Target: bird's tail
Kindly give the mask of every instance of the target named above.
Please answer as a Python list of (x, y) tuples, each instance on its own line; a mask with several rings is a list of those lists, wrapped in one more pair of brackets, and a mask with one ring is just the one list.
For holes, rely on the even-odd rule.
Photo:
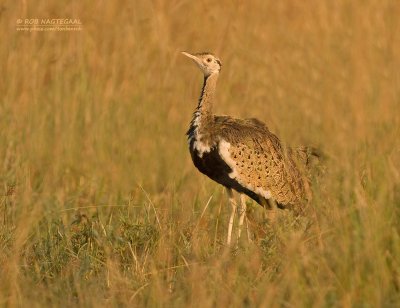
[(294, 149), (294, 151), (296, 158), (303, 162), (304, 166), (309, 166), (316, 162), (320, 162), (324, 160), (325, 160), (326, 156), (321, 150), (314, 147), (301, 146)]

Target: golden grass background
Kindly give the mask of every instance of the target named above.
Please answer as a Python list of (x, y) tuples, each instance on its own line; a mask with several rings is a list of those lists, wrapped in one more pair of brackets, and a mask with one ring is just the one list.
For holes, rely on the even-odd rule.
[[(395, 1), (261, 1), (166, 1), (62, 2), (6, 1), (0, 5), (0, 165), (1, 213), (0, 232), (0, 304), (10, 306), (212, 306), (310, 307), (329, 306), (397, 306), (400, 302), (400, 39), (399, 4)], [(263, 209), (251, 205), (253, 244), (243, 241), (236, 252), (224, 247), (228, 213), (223, 189), (198, 173), (192, 165), (184, 136), (201, 87), (202, 77), (198, 69), (179, 53), (183, 51), (212, 51), (222, 59), (223, 66), (218, 87), (216, 113), (244, 117), (256, 117), (263, 121), (288, 144), (314, 144), (328, 155), (323, 176), (315, 180), (310, 215), (298, 218), (282, 213), (278, 224), (271, 226), (263, 217)], [(16, 32), (17, 18), (80, 18), (84, 29), (78, 32)]]

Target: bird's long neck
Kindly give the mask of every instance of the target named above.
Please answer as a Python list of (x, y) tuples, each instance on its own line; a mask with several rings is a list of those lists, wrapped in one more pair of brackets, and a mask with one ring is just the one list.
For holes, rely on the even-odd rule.
[(199, 133), (203, 131), (212, 120), (213, 116), (212, 112), (212, 108), (218, 76), (218, 73), (214, 73), (210, 75), (205, 77), (204, 78), (204, 82), (203, 86), (198, 105), (195, 112), (193, 116), (192, 125), (196, 125)]

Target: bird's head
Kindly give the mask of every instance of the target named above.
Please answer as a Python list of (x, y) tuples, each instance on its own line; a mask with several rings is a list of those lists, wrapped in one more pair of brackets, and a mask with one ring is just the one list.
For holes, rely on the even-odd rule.
[(221, 70), (222, 65), (220, 60), (214, 55), (210, 53), (207, 52), (192, 54), (186, 52), (182, 52), (182, 54), (192, 59), (199, 67), (207, 78), (209, 76), (212, 74), (217, 73)]

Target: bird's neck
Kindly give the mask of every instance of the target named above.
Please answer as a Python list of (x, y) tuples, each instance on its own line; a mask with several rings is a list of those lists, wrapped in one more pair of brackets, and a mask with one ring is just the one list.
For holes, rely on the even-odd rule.
[(212, 108), (215, 92), (218, 77), (218, 73), (214, 73), (210, 75), (205, 77), (204, 78), (204, 82), (198, 105), (194, 114), (193, 122), (197, 124), (197, 129), (201, 130), (209, 124), (213, 116), (212, 112)]

